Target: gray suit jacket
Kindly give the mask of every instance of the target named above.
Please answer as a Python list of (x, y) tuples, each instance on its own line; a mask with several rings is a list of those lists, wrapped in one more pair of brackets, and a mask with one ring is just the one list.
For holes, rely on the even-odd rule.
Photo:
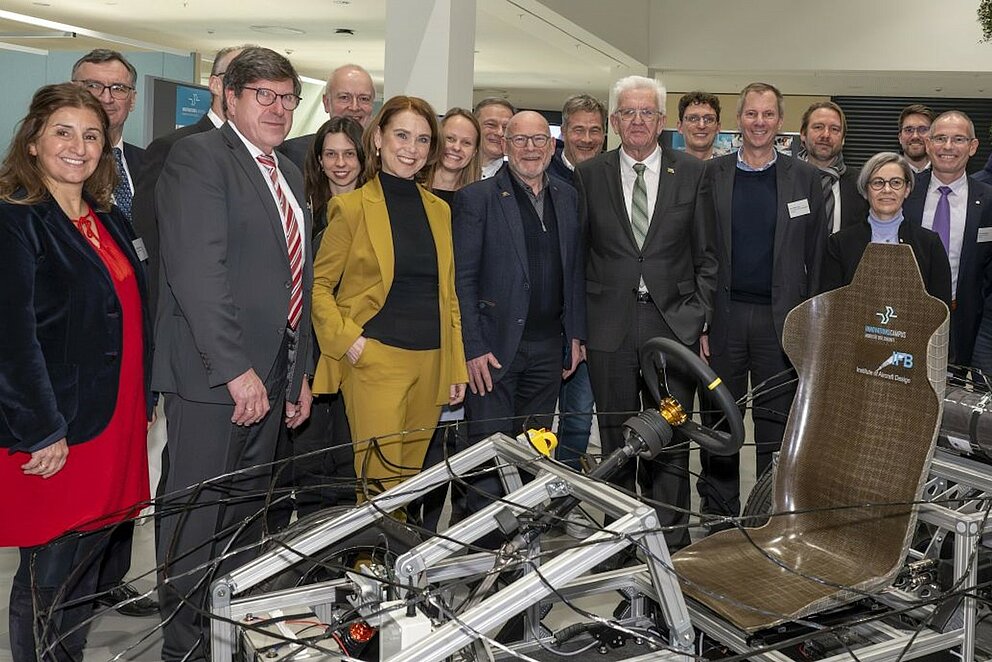
[(617, 351), (635, 319), (636, 293), (642, 276), (656, 306), (669, 326), (683, 343), (691, 345), (697, 341), (705, 323), (709, 320), (716, 283), (717, 261), (713, 240), (711, 197), (706, 193), (703, 162), (683, 153), (672, 150), (662, 150), (658, 196), (644, 246), (638, 250), (627, 211), (620, 174), (620, 156), (618, 148), (584, 162), (577, 167), (575, 181), (579, 195), (580, 213), (586, 244), (586, 283), (589, 336), (588, 347), (593, 350)]
[[(190, 136), (178, 141), (169, 153), (156, 190), (156, 205), (160, 226), (162, 276), (156, 328), (156, 349), (153, 368), (153, 389), (198, 402), (228, 404), (232, 402), (225, 384), (251, 368), (266, 382), (283, 342), (290, 299), (291, 275), (282, 219), (263, 174), (240, 138), (228, 124), (219, 129)], [(304, 268), (304, 309), (298, 333), (298, 359), (294, 373), (289, 376), (288, 399), (296, 401), (311, 353), (310, 306), (313, 275), (311, 253), (307, 246)], [(304, 201), (302, 175), (286, 158), (279, 159), (279, 167), (305, 214), (305, 238), (311, 235), (311, 218)]]
[[(772, 285), (772, 311), (777, 334), (781, 343), (784, 321), (790, 310), (817, 292), (822, 256), (829, 230), (825, 217), (824, 200), (818, 168), (780, 153), (776, 163), (777, 204)], [(716, 230), (719, 261), (718, 283), (710, 339), (711, 353), (722, 354), (728, 326), (740, 322), (730, 318), (731, 282), (732, 205), (735, 175), (737, 171), (737, 152), (707, 161), (706, 172), (716, 214)], [(789, 203), (807, 200), (809, 213), (797, 210), (790, 214)]]

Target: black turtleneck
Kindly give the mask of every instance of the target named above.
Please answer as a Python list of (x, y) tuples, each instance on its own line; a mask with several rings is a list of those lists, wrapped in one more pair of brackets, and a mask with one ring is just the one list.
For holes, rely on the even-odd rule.
[(440, 347), (439, 284), (436, 247), (418, 187), (414, 181), (398, 178), (380, 171), (379, 178), (384, 194), (392, 237), (394, 258), (394, 277), (382, 309), (365, 325), (364, 335), (391, 346), (413, 350), (436, 349)]

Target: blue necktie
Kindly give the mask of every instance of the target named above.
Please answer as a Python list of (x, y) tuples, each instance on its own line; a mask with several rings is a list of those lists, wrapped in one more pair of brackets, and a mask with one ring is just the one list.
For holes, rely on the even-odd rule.
[(113, 150), (118, 178), (118, 181), (114, 189), (113, 194), (114, 202), (119, 208), (127, 219), (131, 220), (133, 194), (129, 182), (128, 176), (124, 166), (122, 150), (115, 147)]
[(948, 195), (953, 191), (949, 186), (941, 186), (937, 189), (940, 194), (933, 220), (932, 230), (939, 236), (947, 253), (949, 254), (950, 228), (950, 211)]

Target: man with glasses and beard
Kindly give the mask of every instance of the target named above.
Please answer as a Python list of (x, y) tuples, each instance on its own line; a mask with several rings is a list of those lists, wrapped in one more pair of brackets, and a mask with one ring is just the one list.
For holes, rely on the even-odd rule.
[(928, 156), (925, 140), (936, 115), (933, 110), (923, 104), (913, 104), (904, 108), (900, 114), (899, 121), (899, 132), (898, 137), (902, 152), (915, 173), (919, 173), (930, 168), (930, 160)]

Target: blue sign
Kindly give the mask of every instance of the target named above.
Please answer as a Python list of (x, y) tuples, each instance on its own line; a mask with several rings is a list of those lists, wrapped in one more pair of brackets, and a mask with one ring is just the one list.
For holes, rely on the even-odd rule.
[(207, 90), (179, 85), (176, 88), (176, 104), (175, 127), (176, 129), (194, 124), (209, 110), (211, 103), (211, 96)]

